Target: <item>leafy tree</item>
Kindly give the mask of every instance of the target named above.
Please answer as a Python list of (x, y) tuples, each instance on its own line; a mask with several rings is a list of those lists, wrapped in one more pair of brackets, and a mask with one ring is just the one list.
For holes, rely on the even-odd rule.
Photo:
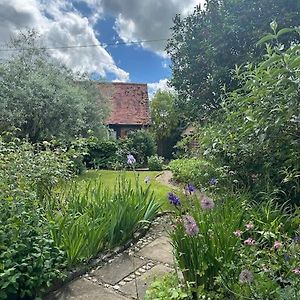
[(166, 157), (170, 156), (173, 147), (177, 140), (179, 130), (180, 121), (178, 115), (178, 113), (175, 108), (175, 98), (174, 94), (169, 92), (165, 91), (158, 90), (151, 102), (150, 107), (152, 123), (152, 127), (151, 129), (154, 135), (158, 145), (159, 154)]
[(46, 52), (38, 47), (38, 35), (33, 31), (18, 36), (13, 40), (12, 45), (14, 48), (21, 49), (11, 59), (3, 61), (0, 65), (0, 132), (12, 130), (14, 128), (19, 128), (19, 136), (23, 137), (27, 136), (31, 142), (37, 142), (43, 140), (49, 140), (54, 137), (60, 138), (66, 140), (72, 139), (75, 135), (86, 135), (89, 130), (93, 130), (95, 134), (100, 134), (104, 128), (103, 123), (107, 111), (105, 101), (99, 94), (92, 82), (88, 81), (85, 76), (76, 76), (69, 70), (65, 67), (58, 64), (53, 61)]
[(152, 130), (157, 140), (160, 140), (169, 136), (176, 127), (178, 126), (179, 122), (178, 116), (174, 104), (175, 98), (173, 94), (169, 92), (165, 91), (158, 90), (155, 95), (150, 104), (152, 124), (153, 125)]
[[(282, 27), (299, 26), (300, 0), (207, 0), (204, 10), (199, 6), (195, 8), (194, 13), (183, 19), (178, 15), (174, 18), (174, 24), (172, 28), (172, 36), (168, 42), (166, 51), (171, 55), (173, 76), (171, 82), (180, 96), (176, 99), (176, 105), (186, 118), (195, 120), (204, 118), (211, 112), (218, 108), (222, 97), (222, 90), (225, 84), (228, 91), (237, 87), (237, 81), (232, 78), (231, 71), (235, 66), (250, 60), (255, 60), (261, 57), (262, 48), (255, 45), (261, 36), (268, 32), (268, 26), (275, 18)], [(292, 40), (299, 40), (299, 36), (291, 34), (283, 39), (283, 43), (287, 45)]]
[[(238, 174), (239, 181), (253, 190), (255, 197), (260, 197), (266, 193), (275, 195), (279, 198), (299, 202), (300, 188), (300, 166), (299, 162), (300, 150), (300, 108), (299, 104), (300, 98), (300, 43), (298, 42), (285, 49), (280, 43), (275, 46), (267, 45), (263, 60), (257, 64), (250, 64), (236, 69), (236, 78), (239, 82), (240, 87), (228, 94), (222, 103), (222, 122), (213, 122), (211, 126), (205, 128), (205, 132), (200, 138), (200, 143), (205, 150), (204, 154), (210, 159), (220, 161)], [(281, 34), (289, 31), (289, 29), (276, 30), (276, 24), (272, 23), (273, 33), (264, 37), (261, 42), (272, 39), (276, 42)]]

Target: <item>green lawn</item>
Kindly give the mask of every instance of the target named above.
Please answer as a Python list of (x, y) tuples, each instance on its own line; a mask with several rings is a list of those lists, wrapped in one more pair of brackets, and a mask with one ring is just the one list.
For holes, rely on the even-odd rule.
[(167, 199), (167, 194), (170, 190), (170, 188), (158, 182), (155, 177), (161, 173), (157, 171), (139, 171), (135, 172), (131, 171), (119, 172), (121, 171), (103, 170), (90, 170), (81, 175), (77, 178), (78, 182), (88, 182), (92, 180), (98, 179), (102, 181), (105, 186), (113, 187), (116, 182), (118, 177), (121, 174), (125, 174), (125, 178), (134, 182), (137, 177), (142, 186), (146, 188), (147, 184), (144, 181), (147, 176), (151, 177), (150, 185), (154, 192), (156, 196), (158, 201), (162, 206), (162, 210), (170, 210), (170, 206)]

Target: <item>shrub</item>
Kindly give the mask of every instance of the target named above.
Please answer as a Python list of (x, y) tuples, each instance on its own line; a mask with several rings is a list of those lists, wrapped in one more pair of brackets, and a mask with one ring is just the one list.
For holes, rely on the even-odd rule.
[(25, 141), (20, 140), (10, 135), (0, 136), (0, 255), (0, 299), (7, 299), (34, 298), (40, 295), (42, 291), (50, 285), (52, 280), (62, 275), (60, 271), (64, 266), (65, 256), (55, 245), (49, 234), (49, 227), (45, 218), (44, 208), (53, 203), (48, 202), (50, 196), (60, 180), (70, 178), (69, 168), (71, 164), (65, 152), (60, 149), (50, 150), (51, 144), (47, 142), (37, 145), (33, 145)]
[(133, 132), (128, 135), (128, 141), (130, 152), (134, 155), (136, 159), (138, 164), (144, 166), (147, 162), (147, 157), (149, 157), (155, 154), (157, 149), (156, 150), (156, 145), (153, 137), (149, 131), (143, 130), (139, 130), (134, 132)]
[(161, 171), (163, 168), (163, 158), (156, 155), (155, 155), (148, 157), (148, 167), (150, 171)]
[(231, 172), (227, 166), (219, 167), (215, 165), (212, 161), (196, 158), (184, 158), (180, 159), (177, 159), (170, 162), (169, 166), (173, 173), (174, 178), (180, 182), (186, 183), (190, 183), (194, 184), (197, 188), (214, 190), (219, 189), (224, 189), (229, 182), (232, 184), (234, 178), (231, 174)]
[(41, 294), (45, 289), (49, 287), (52, 281), (62, 276), (61, 270), (64, 266), (65, 258), (64, 253), (55, 246), (53, 241), (50, 236), (48, 227), (45, 222), (42, 210), (39, 207), (39, 201), (32, 198), (19, 200), (14, 197), (10, 199), (0, 199), (0, 221), (1, 225), (0, 230), (0, 299), (15, 299), (26, 298), (33, 299)]
[(84, 158), (85, 165), (89, 168), (106, 169), (111, 167), (116, 161), (117, 157), (116, 158), (116, 153), (118, 148), (118, 144), (116, 141), (108, 140), (100, 140), (96, 138), (93, 138), (88, 140), (87, 145), (87, 152)]
[[(264, 199), (265, 195), (279, 198), (283, 203), (286, 199), (296, 203), (299, 198), (300, 188), (299, 178), (300, 171), (299, 158), (300, 154), (299, 123), (299, 104), (300, 70), (299, 57), (300, 53), (299, 44), (292, 44), (289, 48), (282, 48), (280, 44), (273, 47), (266, 45), (266, 53), (262, 61), (256, 65), (250, 63), (236, 69), (236, 77), (241, 87), (228, 94), (222, 104), (219, 120), (206, 128), (199, 141), (203, 148), (206, 159), (217, 161), (222, 165), (229, 165), (232, 170), (237, 172), (240, 181), (246, 187), (252, 189), (255, 199)], [(276, 32), (276, 24), (272, 24), (274, 32), (263, 38), (262, 41), (279, 39), (282, 34), (291, 29), (284, 29)]]
[(60, 180), (70, 178), (71, 174), (69, 170), (71, 163), (64, 150), (58, 148), (51, 152), (51, 144), (47, 142), (43, 144), (33, 145), (26, 141), (8, 135), (4, 137), (0, 137), (0, 197), (5, 198), (20, 196), (26, 197), (31, 196), (39, 197), (42, 200), (51, 193), (51, 192)]

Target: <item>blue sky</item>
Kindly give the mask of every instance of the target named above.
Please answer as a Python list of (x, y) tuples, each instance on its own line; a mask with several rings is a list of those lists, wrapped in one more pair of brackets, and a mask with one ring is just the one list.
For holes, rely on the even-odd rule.
[[(110, 46), (106, 48), (107, 50), (112, 56), (119, 67), (129, 72), (131, 82), (143, 82), (147, 83), (152, 82), (156, 82), (161, 79), (170, 77), (171, 73), (170, 66), (170, 58), (164, 58), (156, 53), (137, 45), (123, 45)], [(114, 17), (108, 15), (102, 20), (101, 20), (96, 24), (95, 29), (102, 33), (97, 36), (100, 41), (105, 44), (110, 44), (118, 41), (122, 41), (118, 36), (118, 35), (114, 28), (114, 24), (116, 20)], [(113, 74), (109, 74), (108, 80), (112, 80), (114, 78)]]
[[(135, 82), (147, 83), (151, 95), (159, 88), (167, 90), (167, 82), (171, 75), (170, 60), (164, 52), (166, 41), (154, 42), (146, 42), (139, 45), (129, 44), (133, 42), (167, 38), (171, 35), (172, 18), (178, 13), (184, 16), (192, 12), (195, 6), (204, 0), (96, 0), (22, 0), (0, 1), (0, 15), (1, 19), (0, 38), (2, 43), (8, 42), (11, 37), (17, 35), (20, 30), (33, 29), (37, 30), (41, 37), (42, 46), (53, 48), (48, 52), (54, 59), (64, 64), (76, 72), (87, 72), (93, 78), (104, 78), (108, 81)], [(130, 43), (125, 45), (105, 46), (117, 42)], [(77, 48), (79, 45), (101, 45), (94, 47)], [(63, 46), (72, 46), (72, 49), (61, 48)]]
[[(120, 44), (122, 45), (108, 46), (106, 48), (118, 66), (131, 74), (129, 80), (131, 82), (138, 82), (147, 83), (158, 82), (163, 79), (171, 77), (170, 60), (168, 57), (164, 57), (150, 50), (135, 44), (126, 44), (128, 45)], [(118, 33), (115, 29), (116, 17), (108, 12), (94, 24), (93, 28), (95, 29), (97, 38), (101, 43), (107, 44), (111, 44), (124, 41), (119, 37)], [(83, 1), (76, 2), (73, 2), (74, 7), (84, 16), (89, 17), (93, 12), (91, 8)], [(106, 80), (111, 81), (115, 79), (115, 74), (108, 72), (106, 75)], [(158, 31), (157, 35), (157, 39), (163, 38)], [(93, 74), (96, 79), (98, 74)]]

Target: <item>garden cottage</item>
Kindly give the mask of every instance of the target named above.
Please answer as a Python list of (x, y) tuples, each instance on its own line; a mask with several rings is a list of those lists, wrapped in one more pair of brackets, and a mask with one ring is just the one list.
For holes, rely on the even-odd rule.
[(109, 117), (106, 122), (109, 127), (113, 130), (113, 135), (117, 138), (124, 138), (132, 131), (148, 127), (150, 123), (149, 102), (147, 84), (129, 83), (124, 83), (117, 82), (113, 83), (98, 83), (97, 85), (102, 95), (108, 99), (111, 111)]

